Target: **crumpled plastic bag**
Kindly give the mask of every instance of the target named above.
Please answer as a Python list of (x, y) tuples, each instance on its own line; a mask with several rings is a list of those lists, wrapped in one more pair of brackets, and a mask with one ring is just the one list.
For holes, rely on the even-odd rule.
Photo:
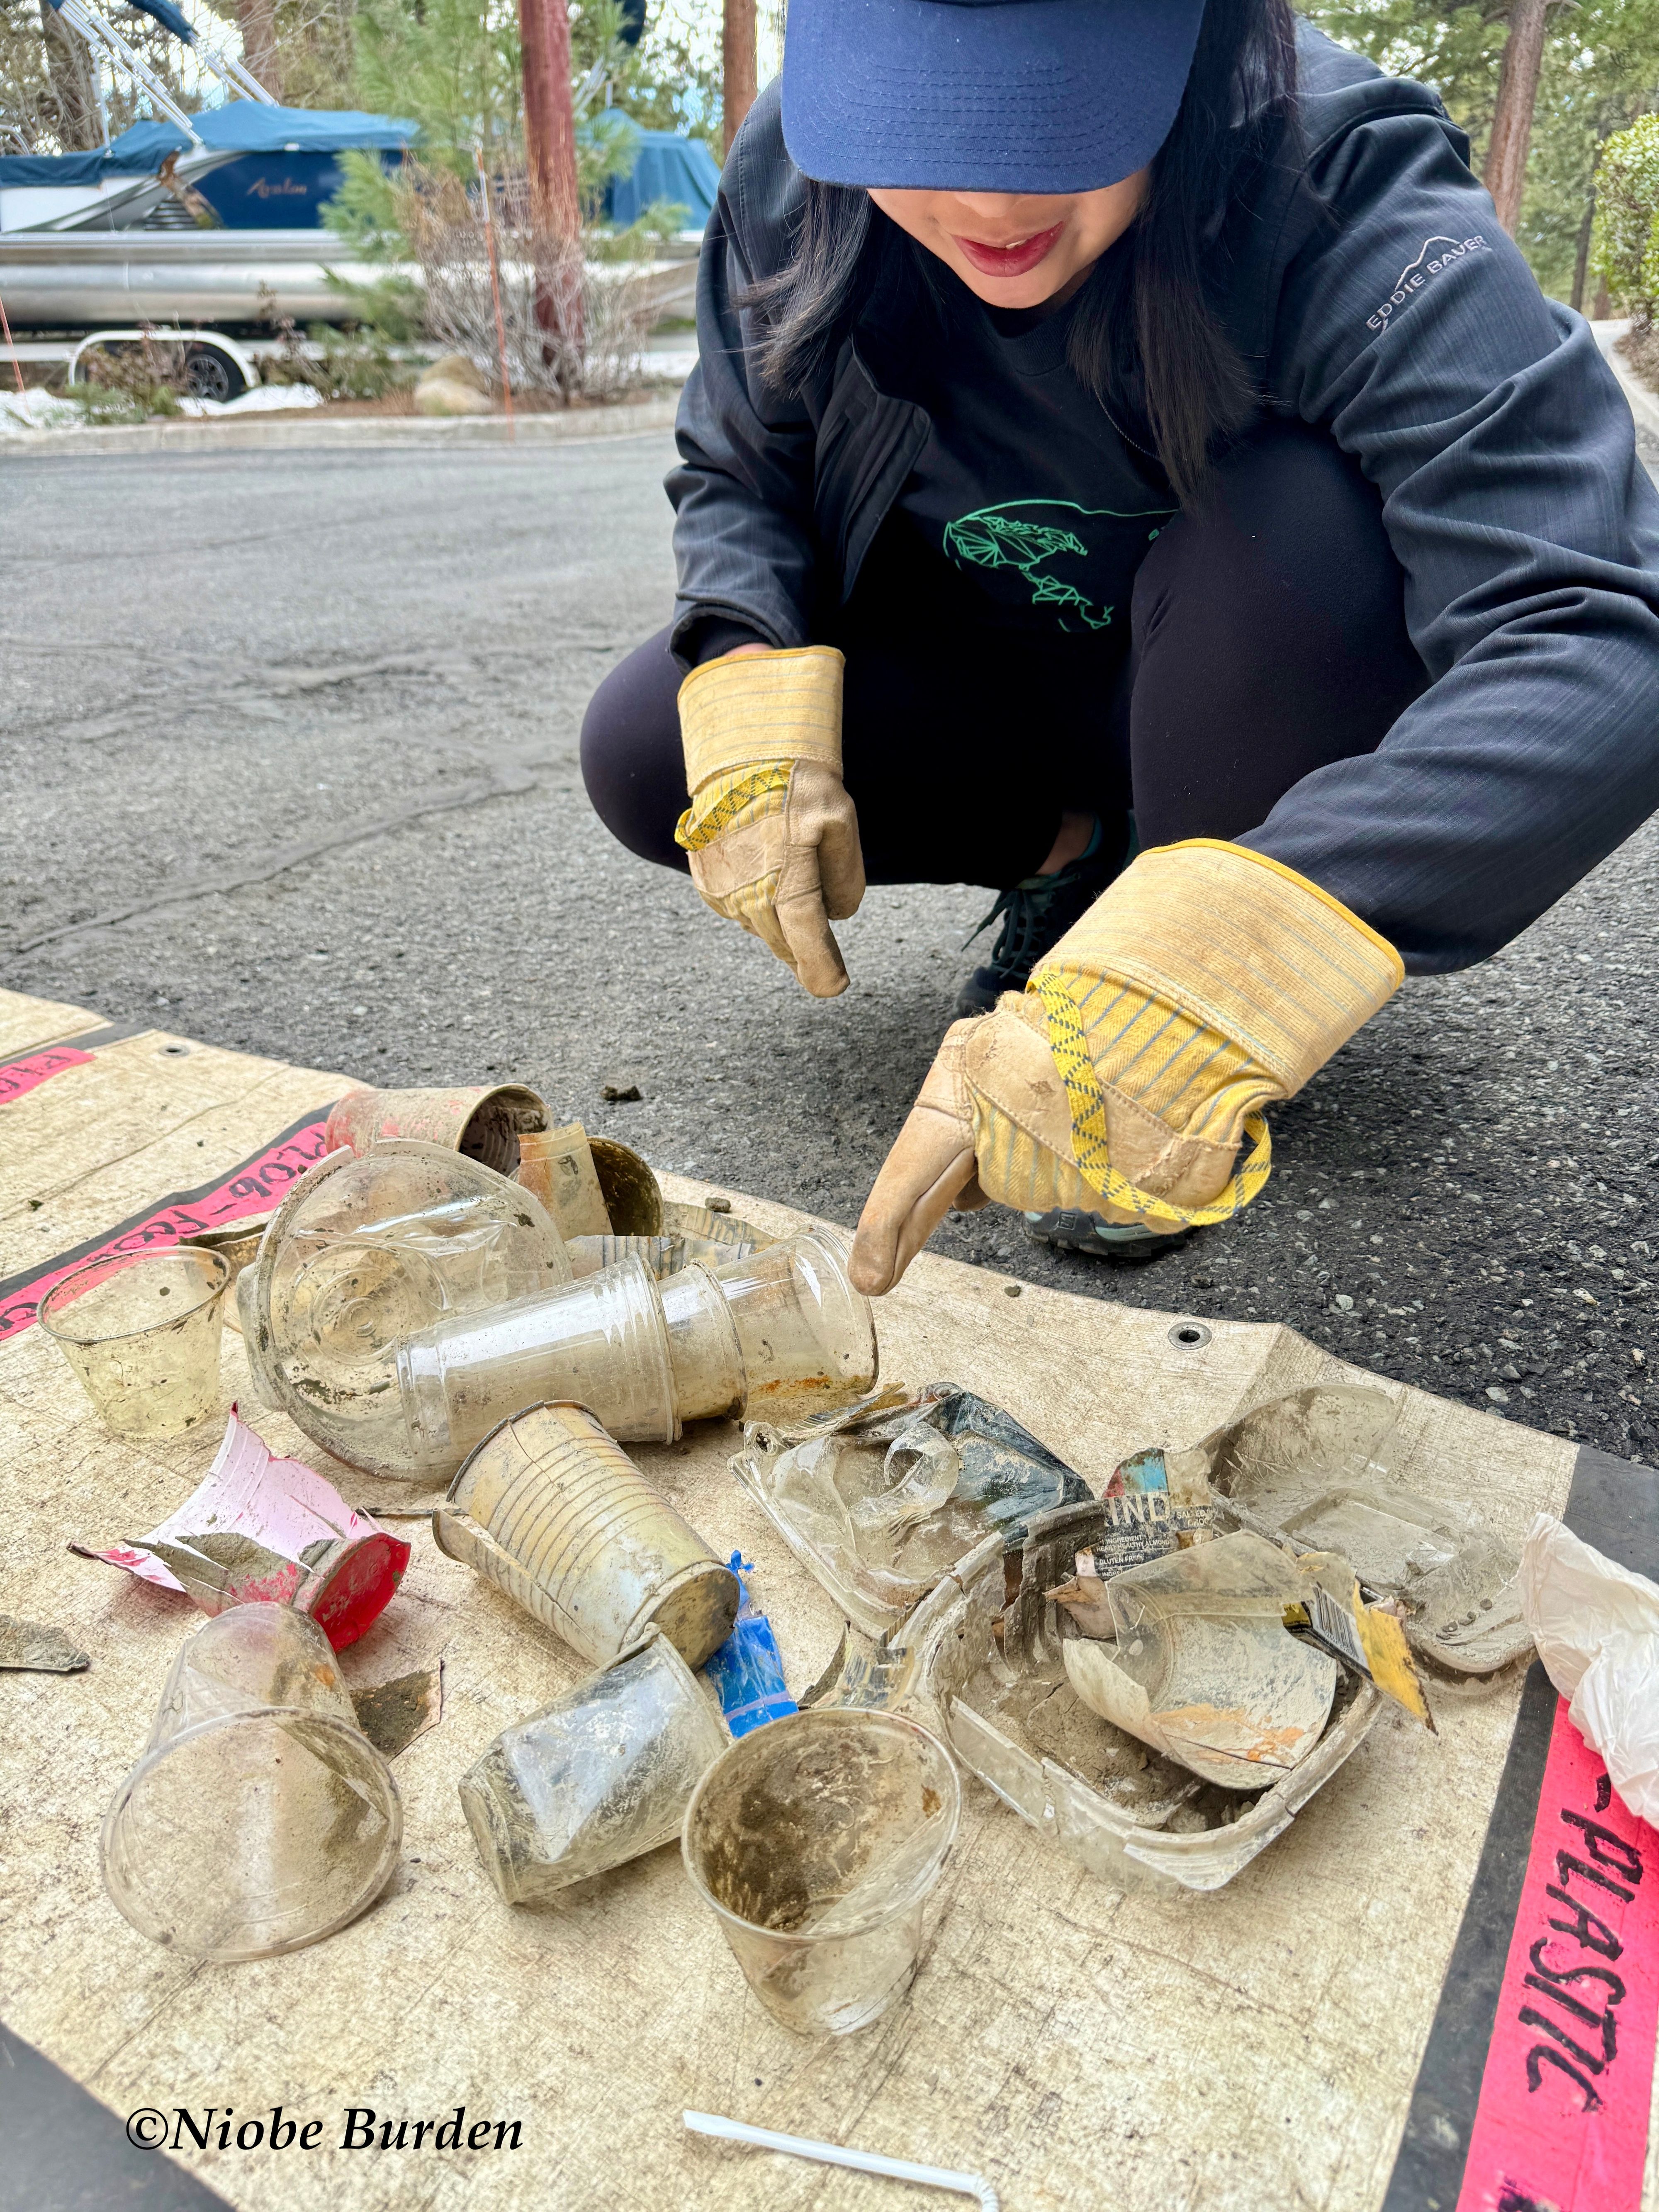
[(1605, 1557), (1549, 1515), (1538, 1515), (1522, 1546), (1517, 1583), (1522, 1613), (1553, 1684), (1570, 1701), (1569, 1719), (1606, 1762), (1609, 1778), (1622, 1802), (1636, 1815), (1659, 1827), (1659, 1586)]

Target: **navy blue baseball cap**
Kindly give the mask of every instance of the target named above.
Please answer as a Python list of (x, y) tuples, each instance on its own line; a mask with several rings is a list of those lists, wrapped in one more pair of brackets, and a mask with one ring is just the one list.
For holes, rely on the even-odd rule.
[(1067, 195), (1116, 183), (1146, 166), (1166, 138), (1182, 100), (1205, 0), (789, 0), (781, 84), (785, 143), (797, 167), (811, 179), (843, 185)]

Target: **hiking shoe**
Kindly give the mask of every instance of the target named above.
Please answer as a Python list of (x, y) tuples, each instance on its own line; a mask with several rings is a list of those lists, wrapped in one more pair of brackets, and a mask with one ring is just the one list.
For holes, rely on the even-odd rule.
[(958, 1018), (983, 1014), (994, 1009), (1001, 994), (1024, 989), (1034, 965), (1087, 910), (1124, 867), (1130, 854), (1120, 849), (1117, 838), (1108, 843), (1098, 819), (1089, 847), (1081, 857), (1053, 873), (1031, 877), (1003, 891), (967, 942), (1000, 919), (1003, 924), (988, 962), (975, 969), (961, 987), (955, 1004)]
[(1041, 1244), (1123, 1264), (1140, 1264), (1185, 1245), (1194, 1232), (1190, 1227), (1165, 1234), (1155, 1233), (1138, 1224), (1109, 1224), (1101, 1216), (1079, 1209), (1060, 1208), (1024, 1214), (1027, 1235)]

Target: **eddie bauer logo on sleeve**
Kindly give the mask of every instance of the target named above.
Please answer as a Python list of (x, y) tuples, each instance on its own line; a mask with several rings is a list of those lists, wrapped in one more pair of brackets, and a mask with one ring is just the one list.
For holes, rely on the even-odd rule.
[(1490, 250), (1484, 235), (1479, 234), (1460, 240), (1440, 235), (1426, 239), (1419, 251), (1401, 272), (1389, 297), (1367, 319), (1367, 327), (1380, 331), (1385, 327), (1389, 317), (1431, 277), (1474, 252)]

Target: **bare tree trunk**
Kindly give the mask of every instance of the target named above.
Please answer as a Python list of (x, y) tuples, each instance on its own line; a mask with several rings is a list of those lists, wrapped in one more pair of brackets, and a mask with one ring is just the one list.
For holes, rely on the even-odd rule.
[(40, 0), (48, 70), (58, 118), (58, 131), (64, 151), (93, 150), (102, 144), (102, 131), (92, 78), (90, 57), (77, 35), (61, 21), (48, 0)]
[(537, 319), (551, 342), (560, 338), (580, 356), (582, 345), (580, 216), (571, 73), (570, 36), (566, 0), (518, 0), (523, 64), (526, 146), (534, 218), (571, 249), (555, 279), (538, 295)]
[(723, 108), (725, 150), (728, 155), (738, 129), (754, 101), (757, 90), (757, 40), (756, 0), (724, 0), (723, 27)]
[(1587, 279), (1589, 252), (1592, 240), (1595, 201), (1595, 186), (1593, 178), (1587, 192), (1585, 207), (1577, 237), (1570, 303), (1574, 310), (1582, 313)]
[(278, 54), (273, 0), (236, 0), (237, 17), (242, 38), (244, 64), (248, 71), (280, 102), (284, 94)]
[(1492, 197), (1499, 222), (1512, 235), (1516, 228), (1524, 191), (1526, 167), (1540, 71), (1549, 0), (1513, 0), (1483, 181)]

